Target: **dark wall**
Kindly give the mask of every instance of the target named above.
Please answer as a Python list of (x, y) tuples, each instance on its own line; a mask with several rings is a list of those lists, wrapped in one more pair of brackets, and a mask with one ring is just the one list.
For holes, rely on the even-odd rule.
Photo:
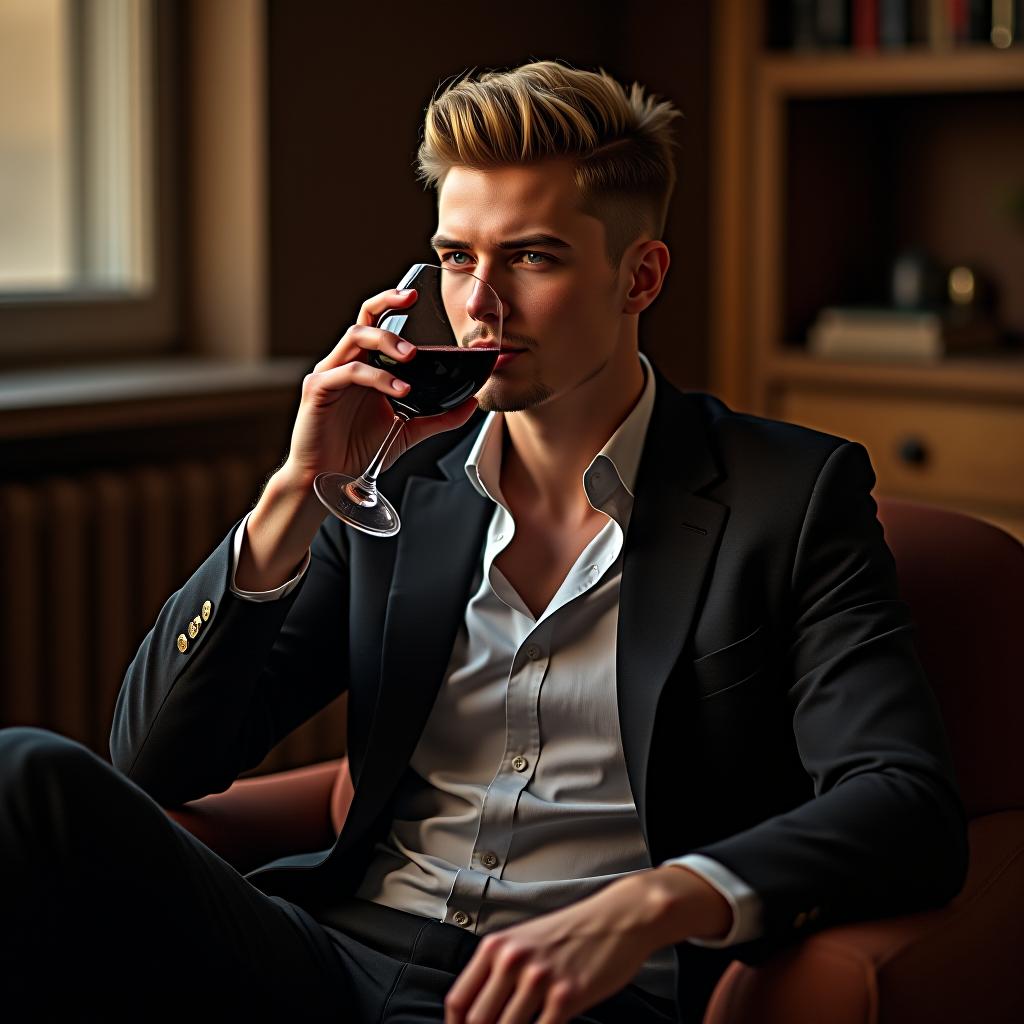
[(268, 5), (271, 345), (274, 355), (320, 356), (353, 320), (363, 299), (394, 284), (413, 258), (432, 258), (426, 242), (435, 225), (434, 197), (415, 180), (413, 166), (423, 111), (440, 81), (469, 67), (505, 67), (533, 58), (560, 58), (582, 68), (602, 66), (618, 78), (638, 79), (677, 104), (687, 117), (680, 131), (680, 183), (666, 236), (674, 256), (668, 290), (642, 320), (642, 343), (661, 368), (681, 386), (701, 386), (705, 379), (707, 306), (707, 196), (708, 15), (705, 3), (646, 5), (643, 18), (624, 5), (565, 0), (521, 13), (515, 6), (376, 4), (271, 0)]
[(706, 388), (708, 380), (709, 265), (710, 152), (709, 110), (710, 98), (710, 4), (701, 1), (624, 4), (627, 12), (619, 37), (619, 52), (612, 71), (622, 80), (640, 81), (662, 96), (672, 99), (685, 116), (678, 134), (677, 168), (678, 180), (664, 236), (673, 256), (667, 285), (654, 307), (641, 318), (641, 346), (651, 359), (678, 387)]

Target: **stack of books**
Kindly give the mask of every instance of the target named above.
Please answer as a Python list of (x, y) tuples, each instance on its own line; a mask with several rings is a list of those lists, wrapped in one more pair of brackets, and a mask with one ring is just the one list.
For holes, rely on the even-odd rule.
[(963, 316), (963, 310), (941, 311), (914, 311), (884, 308), (830, 307), (821, 311), (808, 336), (808, 350), (812, 355), (835, 359), (913, 361), (936, 361), (949, 355), (993, 350), (999, 343), (999, 333), (991, 320), (981, 316)]

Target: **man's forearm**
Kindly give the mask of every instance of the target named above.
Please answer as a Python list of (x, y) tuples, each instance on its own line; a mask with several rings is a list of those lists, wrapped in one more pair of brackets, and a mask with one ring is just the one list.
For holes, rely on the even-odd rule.
[(324, 508), (312, 492), (293, 483), (279, 470), (269, 481), (256, 507), (249, 517), (235, 573), (235, 583), (240, 590), (257, 592), (273, 590), (294, 575), (297, 566), (301, 564), (325, 514)]
[(637, 898), (647, 908), (652, 950), (694, 939), (714, 940), (727, 936), (732, 925), (733, 913), (727, 900), (711, 885), (697, 874), (684, 866), (670, 863), (629, 877), (627, 884), (633, 887)]

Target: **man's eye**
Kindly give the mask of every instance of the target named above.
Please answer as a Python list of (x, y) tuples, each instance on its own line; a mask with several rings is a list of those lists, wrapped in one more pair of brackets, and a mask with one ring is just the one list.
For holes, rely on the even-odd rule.
[(457, 266), (463, 266), (467, 265), (469, 258), (467, 254), (462, 252), (454, 252), (445, 254), (441, 258), (443, 262), (447, 262)]
[(542, 265), (543, 263), (550, 262), (550, 257), (543, 253), (537, 252), (523, 252), (524, 262), (528, 265)]

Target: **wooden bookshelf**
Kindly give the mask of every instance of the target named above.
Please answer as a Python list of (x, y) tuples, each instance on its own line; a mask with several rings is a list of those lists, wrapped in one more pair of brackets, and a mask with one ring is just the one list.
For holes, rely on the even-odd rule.
[[(872, 453), (881, 493), (927, 499), (993, 519), (1024, 537), (1024, 224), (1014, 223), (1007, 197), (1024, 188), (1024, 46), (1001, 50), (979, 44), (944, 50), (786, 52), (766, 49), (763, 30), (764, 4), (724, 0), (716, 6), (714, 122), (712, 351), (713, 387), (732, 406), (862, 440)], [(988, 355), (930, 363), (834, 361), (811, 356), (804, 341), (815, 316), (825, 306), (883, 302), (888, 270), (897, 252), (919, 245), (947, 266), (965, 262), (985, 270), (996, 286), (1006, 347)]]
[(999, 91), (1024, 88), (1024, 47), (1002, 50), (971, 45), (940, 53), (920, 48), (900, 51), (809, 53), (770, 53), (756, 59), (762, 86), (776, 93), (791, 96), (810, 96)]
[(906, 393), (923, 393), (954, 398), (975, 398), (1024, 402), (1024, 355), (986, 358), (953, 358), (928, 364), (888, 363), (826, 360), (803, 354), (794, 345), (794, 350), (774, 353), (764, 369), (768, 387), (792, 384), (850, 385), (879, 392)]

